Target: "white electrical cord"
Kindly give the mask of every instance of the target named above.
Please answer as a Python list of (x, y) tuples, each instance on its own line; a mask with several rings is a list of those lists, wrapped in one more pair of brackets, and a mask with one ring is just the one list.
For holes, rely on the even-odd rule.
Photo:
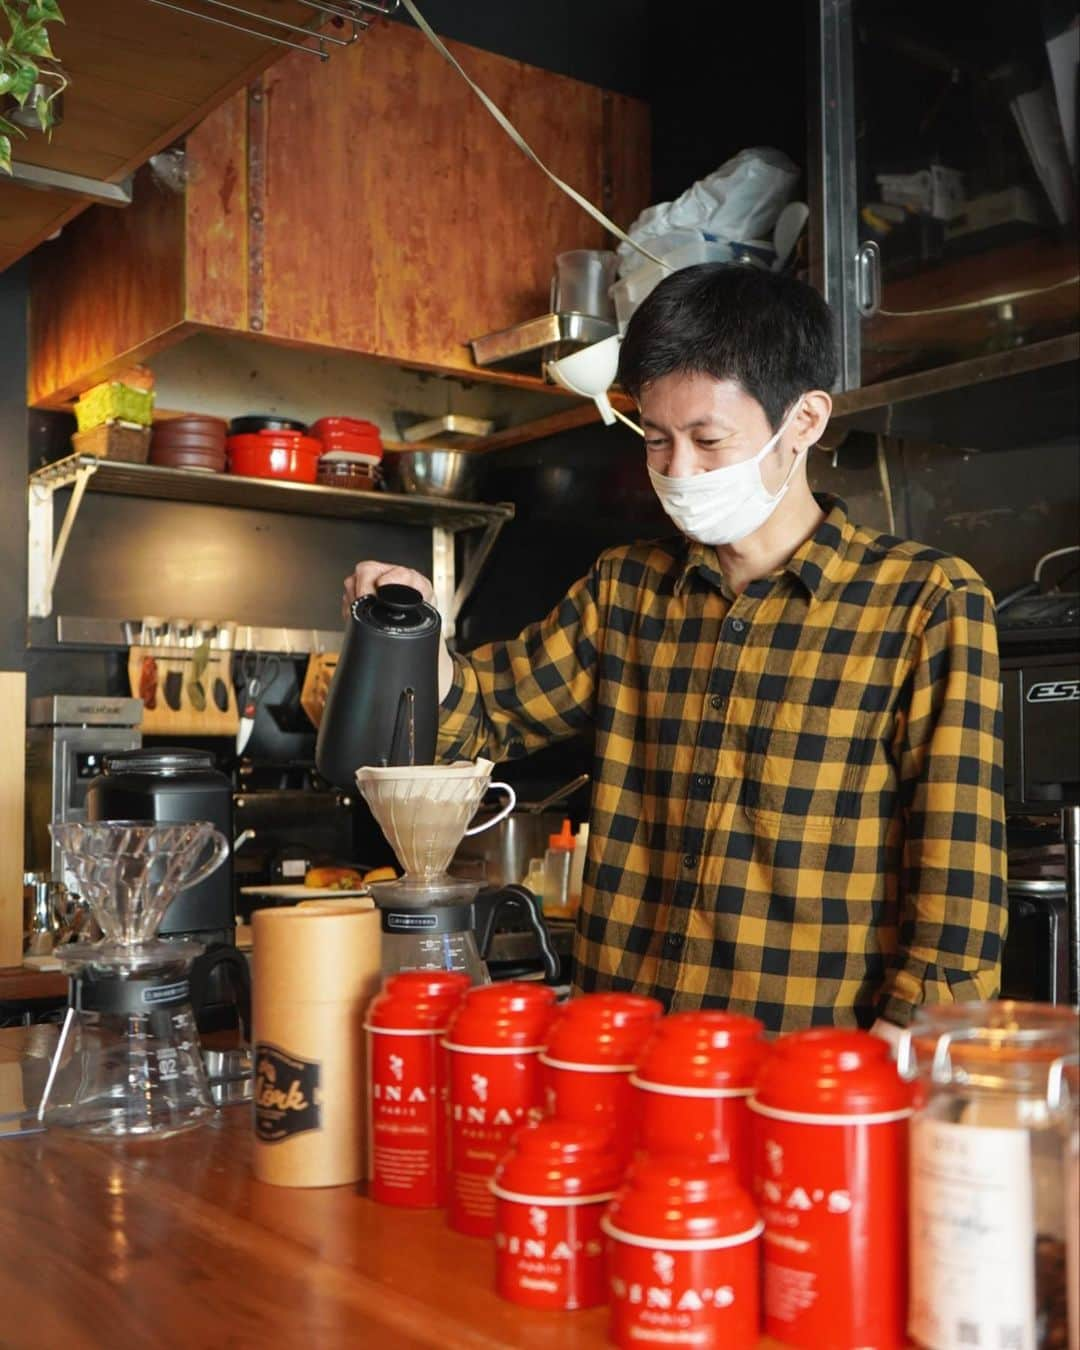
[(1039, 584), (1043, 567), (1047, 562), (1074, 552), (1080, 552), (1080, 545), (1070, 545), (1049, 552), (1041, 557), (1036, 564), (1033, 575), (1034, 584)]
[(403, 6), (429, 41), (470, 87), (503, 130), (558, 188), (612, 234), (634, 248), (646, 258), (668, 271), (671, 267), (629, 236), (602, 211), (548, 168), (495, 103), (470, 77), (423, 17), (412, 0), (401, 0)]
[[(897, 311), (883, 308), (876, 309), (875, 313), (886, 317), (895, 318), (917, 317), (948, 313), (968, 311), (1005, 304), (1065, 287), (1077, 285), (1080, 280), (1080, 273), (1063, 280), (1044, 286), (993, 295), (970, 301), (948, 305), (921, 309)], [(403, 0), (407, 5), (410, 0)]]
[(885, 437), (877, 434), (876, 441), (876, 454), (878, 471), (886, 510), (889, 533), (896, 536), (896, 524), (893, 497), (885, 447)]

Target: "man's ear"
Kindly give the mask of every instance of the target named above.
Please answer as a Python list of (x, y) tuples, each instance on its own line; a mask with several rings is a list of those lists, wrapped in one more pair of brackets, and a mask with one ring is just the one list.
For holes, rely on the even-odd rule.
[(831, 415), (832, 403), (830, 395), (822, 390), (811, 390), (803, 395), (801, 405), (792, 423), (793, 449), (798, 452), (816, 444), (823, 436)]

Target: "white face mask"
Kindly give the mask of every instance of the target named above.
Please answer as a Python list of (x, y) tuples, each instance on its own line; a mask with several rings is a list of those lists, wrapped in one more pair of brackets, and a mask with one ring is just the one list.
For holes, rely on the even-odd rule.
[(773, 513), (786, 493), (796, 468), (811, 447), (805, 447), (795, 459), (784, 482), (775, 495), (769, 493), (761, 476), (760, 464), (777, 443), (800, 405), (801, 399), (791, 409), (776, 432), (756, 455), (743, 461), (706, 472), (683, 477), (669, 477), (649, 467), (649, 478), (665, 512), (682, 533), (699, 542), (713, 546), (737, 542), (757, 530)]

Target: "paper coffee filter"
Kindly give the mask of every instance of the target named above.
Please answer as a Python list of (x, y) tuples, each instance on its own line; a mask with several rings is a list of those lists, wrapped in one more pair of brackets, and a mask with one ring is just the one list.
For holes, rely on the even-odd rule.
[(444, 875), (463, 836), (484, 797), (494, 766), (490, 760), (480, 759), (475, 762), (461, 761), (448, 765), (402, 766), (358, 769), (356, 779), (358, 787), (409, 878), (424, 880)]

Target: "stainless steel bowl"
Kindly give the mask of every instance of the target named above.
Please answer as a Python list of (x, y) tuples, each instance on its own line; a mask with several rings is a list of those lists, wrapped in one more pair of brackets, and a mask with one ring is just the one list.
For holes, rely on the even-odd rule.
[(482, 474), (482, 456), (477, 453), (443, 449), (420, 449), (407, 451), (387, 451), (382, 462), (385, 483), (389, 491), (466, 500), (471, 500), (476, 497)]

